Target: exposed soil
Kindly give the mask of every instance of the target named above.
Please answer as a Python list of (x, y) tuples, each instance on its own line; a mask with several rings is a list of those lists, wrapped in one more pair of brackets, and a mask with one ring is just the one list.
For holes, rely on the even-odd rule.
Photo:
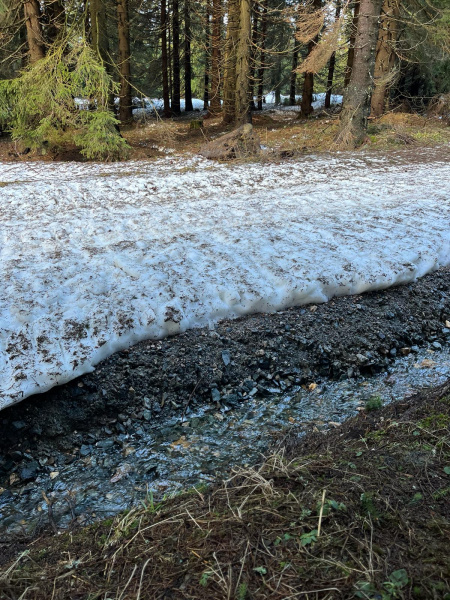
[(274, 314), (259, 314), (233, 321), (221, 321), (214, 330), (194, 329), (175, 337), (157, 341), (147, 341), (112, 356), (99, 365), (94, 372), (43, 394), (34, 396), (3, 411), (0, 416), (0, 487), (8, 488), (11, 475), (29, 469), (40, 470), (35, 461), (42, 457), (51, 457), (55, 451), (67, 453), (67, 462), (78, 456), (80, 445), (119, 433), (132, 432), (137, 428), (164, 421), (175, 412), (182, 418), (187, 409), (209, 403), (233, 407), (255, 394), (270, 396), (275, 388), (281, 393), (297, 385), (306, 385), (324, 378), (338, 379), (373, 374), (385, 369), (396, 357), (417, 351), (419, 346), (429, 342), (438, 350), (450, 340), (450, 283), (450, 269), (446, 268), (428, 275), (415, 283), (361, 296), (342, 297), (321, 305), (294, 308)]
[(328, 600), (340, 598), (393, 599), (448, 599), (450, 595), (450, 561), (448, 551), (450, 531), (450, 382), (438, 388), (377, 410), (361, 413), (333, 432), (310, 434), (300, 440), (294, 433), (257, 468), (234, 472), (228, 481), (210, 490), (194, 490), (156, 504), (150, 496), (143, 507), (96, 525), (61, 536), (48, 535), (38, 539), (16, 563), (0, 572), (0, 598), (54, 599), (85, 598), (196, 599), (283, 600), (300, 597)]

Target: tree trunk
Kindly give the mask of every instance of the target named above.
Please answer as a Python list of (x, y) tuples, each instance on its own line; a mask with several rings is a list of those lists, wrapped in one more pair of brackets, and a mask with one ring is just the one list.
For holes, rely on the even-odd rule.
[(258, 76), (258, 104), (257, 106), (258, 110), (262, 110), (263, 106), (264, 75), (266, 66), (265, 63), (265, 46), (267, 30), (267, 3), (265, 2), (262, 6), (261, 25), (260, 48), (260, 64)]
[(353, 16), (349, 41), (349, 48), (347, 58), (347, 63), (344, 76), (344, 88), (348, 86), (350, 79), (351, 74), (354, 60), (355, 48), (356, 33), (358, 24), (358, 19), (360, 7), (360, 3), (359, 0), (355, 1)]
[(374, 89), (371, 101), (371, 116), (378, 117), (384, 113), (385, 105), (386, 93), (389, 87), (388, 77), (394, 66), (396, 56), (395, 51), (398, 29), (399, 7), (397, 0), (384, 0), (382, 8), (382, 15), (377, 44), (374, 74)]
[(40, 19), (41, 15), (40, 5), (38, 0), (27, 0), (24, 4), (24, 15), (27, 33), (27, 39), (29, 51), (29, 62), (32, 64), (45, 57), (45, 45), (43, 37), (42, 28)]
[(224, 75), (223, 100), (223, 119), (224, 123), (230, 123), (236, 121), (236, 105), (235, 101), (236, 81), (236, 54), (239, 37), (239, 27), (240, 11), (239, 0), (228, 0), (228, 20), (226, 42), (226, 49)]
[(64, 7), (61, 0), (51, 0), (48, 2), (46, 2), (45, 7), (48, 23), (46, 30), (48, 44), (53, 44), (56, 40), (61, 30), (64, 23)]
[(251, 0), (240, 0), (240, 15), (239, 40), (237, 49), (236, 68), (236, 120), (240, 125), (251, 122), (250, 99), (250, 62), (251, 40), (252, 31), (251, 28)]
[(299, 45), (296, 37), (298, 29), (296, 26), (294, 37), (294, 45), (292, 57), (292, 69), (290, 75), (290, 87), (289, 104), (294, 107), (296, 103), (296, 93), (297, 73), (298, 61), (299, 49)]
[(207, 0), (206, 4), (205, 23), (205, 56), (204, 63), (205, 61), (204, 70), (204, 98), (203, 96), (204, 104), (204, 110), (208, 110), (209, 100), (209, 78), (210, 68), (211, 46), (211, 32), (210, 28), (211, 6), (211, 0)]
[[(91, 47), (97, 55), (105, 68), (108, 74), (112, 76), (112, 70), (111, 59), (109, 53), (109, 40), (107, 30), (107, 22), (106, 9), (104, 0), (89, 0), (89, 12), (91, 28)], [(111, 92), (108, 102), (110, 110), (115, 111), (114, 94), (115, 93)]]
[[(336, 59), (336, 52), (333, 52), (330, 58), (329, 63), (328, 73), (327, 80), (327, 86), (324, 104), (325, 108), (330, 108), (334, 74)], [(341, 0), (337, 0), (336, 5), (335, 18), (335, 22), (340, 18), (341, 6)]]
[(259, 36), (258, 27), (258, 20), (259, 12), (255, 4), (252, 11), (253, 19), (252, 36), (252, 40), (250, 56), (250, 91), (249, 95), (250, 109), (252, 111), (256, 109), (255, 100), (255, 88), (257, 81), (257, 54), (258, 34)]
[(181, 111), (181, 89), (180, 66), (180, 34), (179, 11), (179, 0), (173, 0), (172, 7), (172, 29), (173, 73), (172, 113), (179, 114)]
[(273, 87), (275, 87), (275, 104), (280, 106), (281, 102), (281, 91), (282, 69), (282, 57), (280, 53), (278, 53), (275, 59), (274, 64), (274, 68), (272, 71), (272, 79)]
[(171, 115), (170, 104), (169, 84), (168, 71), (168, 63), (167, 40), (167, 9), (166, 0), (161, 0), (161, 60), (162, 78), (163, 94), (164, 116), (169, 119)]
[(220, 82), (221, 82), (220, 71), (220, 62), (221, 28), (222, 6), (221, 0), (213, 0), (212, 9), (212, 26), (211, 71), (211, 88), (210, 109), (211, 113), (216, 114), (221, 111)]
[(128, 0), (117, 0), (118, 36), (118, 57), (120, 86), (119, 95), (119, 118), (122, 124), (129, 123), (132, 119), (131, 80), (130, 51), (130, 36), (129, 23)]
[(185, 88), (185, 111), (193, 111), (192, 96), (192, 89), (191, 84), (192, 76), (191, 53), (191, 30), (190, 7), (190, 0), (185, 0), (184, 5), (185, 36), (184, 43), (184, 66)]
[(106, 10), (104, 0), (90, 0), (89, 5), (91, 28), (91, 45), (93, 49), (97, 54), (103, 63), (109, 64), (109, 41), (107, 31), (107, 23)]
[[(305, 72), (304, 76), (304, 80), (302, 92), (301, 107), (301, 117), (307, 117), (312, 114), (314, 110), (312, 106), (313, 99), (314, 81), (314, 74), (309, 72)], [(314, 43), (315, 42), (308, 42), (308, 56), (316, 44)]]
[(168, 52), (168, 75), (170, 100), (170, 104), (172, 107), (173, 89), (173, 58), (172, 33), (172, 28), (170, 25), (170, 4), (168, 4), (167, 21), (167, 29), (168, 41), (167, 39), (168, 45), (167, 44)]
[(340, 129), (336, 141), (338, 145), (344, 148), (355, 148), (364, 141), (367, 128), (367, 119), (370, 108), (370, 99), (373, 82), (373, 75), (380, 14), (382, 0), (361, 0), (355, 43), (355, 53), (350, 81), (344, 93), (343, 107), (340, 122)]
[[(304, 77), (303, 92), (302, 90), (301, 110), (300, 117), (307, 117), (315, 111), (312, 106), (314, 86), (314, 73), (305, 72)], [(319, 40), (319, 34), (315, 38), (308, 43), (307, 52), (308, 57), (317, 44)], [(313, 5), (313, 9), (316, 11), (321, 8), (321, 0), (314, 0)]]

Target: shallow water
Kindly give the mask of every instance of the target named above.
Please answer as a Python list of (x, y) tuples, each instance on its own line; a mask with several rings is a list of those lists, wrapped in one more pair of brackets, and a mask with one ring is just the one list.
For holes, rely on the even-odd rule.
[(48, 507), (42, 496), (43, 491), (54, 504), (52, 508), (55, 522), (59, 529), (67, 527), (74, 518), (82, 523), (110, 516), (143, 500), (150, 494), (156, 499), (171, 493), (225, 476), (230, 467), (254, 463), (267, 451), (275, 434), (293, 425), (307, 427), (314, 423), (318, 429), (334, 426), (353, 415), (373, 396), (379, 396), (386, 403), (403, 398), (420, 389), (437, 385), (450, 378), (450, 350), (446, 348), (438, 351), (424, 349), (398, 360), (385, 373), (366, 379), (318, 382), (314, 389), (291, 388), (288, 394), (281, 392), (282, 382), (274, 382), (271, 394), (263, 399), (256, 394), (239, 407), (231, 409), (209, 405), (185, 414), (183, 423), (179, 415), (158, 426), (136, 424), (135, 433), (107, 437), (90, 446), (82, 446), (79, 458), (68, 465), (43, 466), (49, 471), (11, 495), (0, 494), (0, 534), (9, 534), (33, 531), (38, 524), (48, 522)]

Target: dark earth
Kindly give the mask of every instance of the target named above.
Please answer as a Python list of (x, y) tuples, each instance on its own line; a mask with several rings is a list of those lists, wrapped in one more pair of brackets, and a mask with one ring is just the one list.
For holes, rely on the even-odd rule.
[(146, 429), (178, 413), (182, 419), (187, 409), (213, 402), (219, 406), (235, 407), (254, 395), (272, 395), (274, 389), (283, 392), (294, 386), (305, 385), (325, 378), (342, 379), (375, 374), (383, 370), (397, 357), (406, 355), (426, 344), (439, 351), (450, 339), (450, 268), (443, 268), (411, 284), (359, 296), (341, 297), (324, 304), (292, 308), (275, 314), (259, 314), (236, 320), (223, 320), (212, 330), (205, 328), (190, 330), (176, 337), (142, 343), (112, 356), (97, 366), (94, 372), (42, 394), (31, 397), (0, 413), (0, 501), (11, 480), (25, 482), (34, 480), (41, 470), (41, 457), (51, 467), (56, 453), (64, 453), (66, 462), (74, 461), (88, 444), (105, 443), (114, 435), (134, 432), (137, 427)]

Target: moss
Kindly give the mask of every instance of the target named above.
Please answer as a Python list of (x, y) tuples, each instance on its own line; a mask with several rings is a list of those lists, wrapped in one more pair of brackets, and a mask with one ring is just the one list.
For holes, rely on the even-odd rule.
[(369, 399), (365, 404), (365, 410), (368, 412), (378, 410), (382, 408), (383, 404), (383, 402), (380, 396), (374, 396)]
[(425, 429), (447, 429), (450, 425), (450, 415), (441, 413), (434, 413), (419, 422), (419, 426)]

